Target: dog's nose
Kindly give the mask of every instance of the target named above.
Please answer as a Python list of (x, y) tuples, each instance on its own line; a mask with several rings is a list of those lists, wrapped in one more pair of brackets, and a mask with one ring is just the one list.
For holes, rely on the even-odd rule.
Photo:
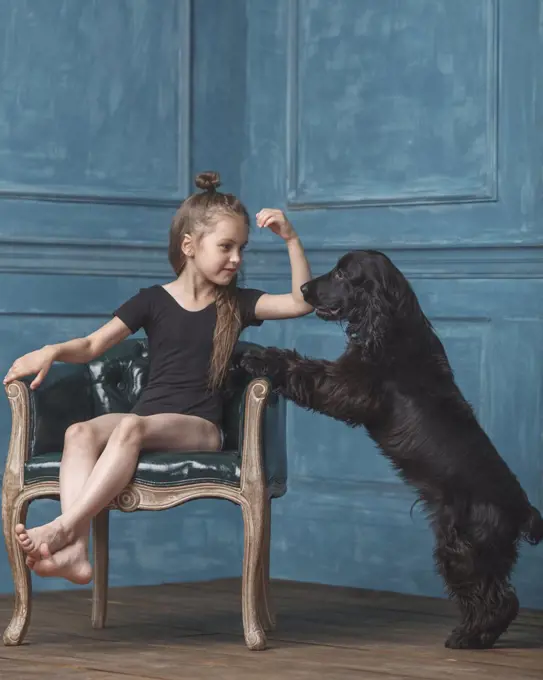
[(300, 288), (301, 291), (304, 298), (308, 291), (308, 285), (309, 284), (305, 283)]

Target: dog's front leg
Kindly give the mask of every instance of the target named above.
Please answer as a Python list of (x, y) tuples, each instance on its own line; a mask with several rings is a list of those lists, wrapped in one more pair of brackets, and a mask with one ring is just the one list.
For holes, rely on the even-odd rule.
[(332, 362), (316, 360), (308, 360), (295, 351), (270, 347), (260, 351), (249, 350), (242, 358), (240, 364), (252, 377), (266, 377), (271, 380), (273, 389), (302, 406), (311, 407), (310, 402), (319, 388), (326, 379), (326, 373)]
[(325, 360), (307, 359), (295, 351), (270, 347), (258, 352), (252, 351), (245, 354), (241, 360), (241, 365), (252, 377), (269, 377), (275, 390), (301, 407), (322, 413), (339, 420), (353, 424), (363, 424), (365, 403), (359, 389), (354, 393), (344, 379), (339, 381), (335, 374), (336, 363)]

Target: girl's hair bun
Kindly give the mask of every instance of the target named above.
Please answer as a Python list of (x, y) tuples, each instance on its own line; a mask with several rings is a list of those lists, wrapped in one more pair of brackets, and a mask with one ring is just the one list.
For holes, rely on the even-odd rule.
[(204, 191), (208, 191), (210, 192), (214, 191), (221, 185), (220, 176), (218, 172), (210, 171), (200, 173), (196, 176), (195, 181), (196, 187)]

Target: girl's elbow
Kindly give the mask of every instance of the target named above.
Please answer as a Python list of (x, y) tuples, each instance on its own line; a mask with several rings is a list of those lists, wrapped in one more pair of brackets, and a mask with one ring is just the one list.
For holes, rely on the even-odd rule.
[(307, 315), (313, 312), (314, 308), (310, 305), (304, 301), (298, 304), (296, 310), (296, 316), (298, 317), (302, 317)]

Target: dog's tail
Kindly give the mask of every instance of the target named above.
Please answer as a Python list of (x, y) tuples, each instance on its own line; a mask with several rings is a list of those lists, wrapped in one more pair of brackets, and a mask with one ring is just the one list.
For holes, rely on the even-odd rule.
[(543, 539), (543, 519), (538, 509), (533, 506), (530, 506), (529, 516), (522, 528), (522, 538), (530, 544), (535, 545), (539, 544)]

